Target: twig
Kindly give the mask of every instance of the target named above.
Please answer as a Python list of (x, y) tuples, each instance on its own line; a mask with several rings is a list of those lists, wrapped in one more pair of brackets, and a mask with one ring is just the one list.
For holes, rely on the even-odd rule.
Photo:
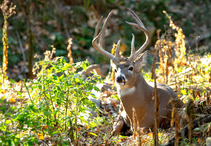
[[(197, 36), (197, 39), (192, 39), (192, 38), (186, 42), (186, 45), (190, 46), (191, 47), (192, 47), (199, 42), (203, 40), (204, 40), (208, 39), (211, 35), (211, 34), (208, 30), (208, 32), (204, 33), (199, 36)], [(194, 38), (196, 38), (195, 36)]]
[(177, 99), (172, 99), (168, 102), (171, 103), (173, 107), (172, 111), (171, 124), (170, 123), (171, 127), (173, 127), (175, 123), (175, 139), (174, 144), (175, 146), (179, 145), (179, 141), (180, 137), (179, 135), (180, 125), (180, 120), (176, 105), (177, 103)]
[[(152, 77), (154, 80), (154, 88), (153, 92), (154, 104), (154, 121), (155, 119), (154, 124), (155, 124), (154, 127), (153, 134), (154, 132), (153, 138), (154, 136), (154, 146), (158, 146), (159, 139), (158, 136), (158, 131), (157, 131), (159, 127), (159, 111), (158, 113), (159, 109), (159, 97), (157, 91), (156, 75), (155, 71), (155, 67), (157, 52), (160, 47), (160, 45), (159, 45), (155, 47), (155, 51), (152, 65)], [(157, 32), (158, 34), (159, 36), (159, 31)]]
[(19, 47), (23, 57), (24, 65), (24, 71), (23, 69), (24, 78), (26, 78), (26, 72), (25, 74), (26, 64), (26, 59), (23, 47), (22, 43), (20, 39), (20, 35), (19, 35), (18, 31), (16, 31), (17, 39), (18, 39)]
[(194, 101), (191, 99), (189, 99), (187, 105), (186, 109), (186, 113), (188, 117), (189, 122), (188, 129), (189, 133), (188, 131), (188, 138), (190, 143), (192, 143), (193, 127), (192, 129), (193, 125), (194, 111)]
[[(193, 129), (199, 127), (199, 125), (206, 124), (204, 123), (209, 123), (211, 120), (211, 115), (206, 115), (193, 121)], [(186, 125), (185, 128), (183, 128), (180, 132), (179, 134), (180, 138), (183, 132), (184, 134), (185, 135), (183, 136), (188, 137), (188, 127), (190, 126)], [(174, 146), (175, 137), (170, 140), (169, 141), (165, 146)]]

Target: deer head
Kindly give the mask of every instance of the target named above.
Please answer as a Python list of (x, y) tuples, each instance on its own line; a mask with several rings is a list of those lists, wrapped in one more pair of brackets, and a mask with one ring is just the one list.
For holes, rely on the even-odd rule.
[(134, 45), (135, 37), (132, 33), (131, 50), (131, 55), (128, 57), (121, 57), (119, 54), (119, 48), (121, 40), (118, 41), (115, 56), (105, 50), (102, 46), (104, 38), (106, 28), (110, 19), (112, 15), (113, 11), (110, 12), (105, 21), (102, 29), (98, 35), (98, 33), (101, 22), (102, 24), (102, 18), (104, 17), (101, 17), (96, 27), (94, 38), (92, 42), (95, 49), (102, 54), (110, 59), (111, 59), (111, 65), (114, 70), (115, 70), (115, 80), (117, 88), (121, 89), (125, 88), (129, 88), (133, 86), (132, 83), (134, 83), (133, 80), (136, 80), (136, 72), (137, 74), (145, 59), (145, 53), (141, 54), (150, 42), (149, 33), (147, 29), (145, 27), (142, 22), (136, 14), (130, 9), (128, 9), (137, 23), (127, 22), (126, 23), (130, 25), (134, 26), (141, 30), (145, 33), (146, 39), (145, 43), (136, 51)]

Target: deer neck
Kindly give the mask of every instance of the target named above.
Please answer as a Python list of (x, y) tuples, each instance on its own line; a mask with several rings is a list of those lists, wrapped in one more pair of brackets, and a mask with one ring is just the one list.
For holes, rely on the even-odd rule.
[(121, 100), (124, 100), (128, 98), (130, 99), (143, 97), (142, 98), (142, 99), (151, 95), (152, 95), (152, 91), (153, 91), (152, 87), (148, 85), (148, 84), (143, 77), (139, 74), (138, 73), (135, 79), (134, 78), (134, 83), (130, 85), (123, 88), (122, 88), (119, 86), (117, 86), (117, 88), (118, 96), (119, 96)]
[(126, 113), (129, 118), (131, 124), (132, 122), (133, 108), (137, 113), (138, 119), (140, 120), (140, 124), (144, 124), (142, 122), (143, 118), (147, 112), (148, 110), (149, 112), (148, 107), (151, 107), (153, 102), (152, 101), (153, 88), (149, 85), (148, 84), (141, 75), (137, 75), (136, 78), (134, 85), (129, 88), (120, 89), (119, 91), (117, 88), (119, 98)]

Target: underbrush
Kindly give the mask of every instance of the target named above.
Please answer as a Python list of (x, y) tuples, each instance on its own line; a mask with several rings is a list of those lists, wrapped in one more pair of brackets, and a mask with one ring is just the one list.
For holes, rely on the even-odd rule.
[(27, 82), (23, 82), (15, 83), (12, 79), (7, 85), (7, 89), (1, 89), (0, 122), (0, 144), (14, 145), (22, 144), (26, 145), (37, 144), (46, 140), (46, 143), (69, 145), (71, 142), (76, 144), (81, 137), (81, 134), (86, 133), (87, 137), (89, 137), (87, 133), (90, 135), (97, 135), (95, 128), (99, 126), (104, 120), (95, 117), (91, 118), (91, 112), (95, 112), (97, 114), (96, 106), (88, 98), (89, 95), (94, 96), (91, 91), (99, 89), (94, 85), (101, 80), (99, 77), (95, 75), (85, 78), (81, 76), (78, 72), (82, 70), (86, 70), (88, 63), (87, 61), (82, 62), (78, 62), (74, 64), (67, 63), (63, 57), (53, 59), (47, 56), (45, 60), (41, 61), (36, 64), (37, 74), (37, 79), (31, 80)]
[[(122, 144), (137, 143), (136, 138), (119, 136), (117, 137), (110, 138), (112, 128), (113, 118), (104, 116), (91, 117), (93, 111), (98, 115), (98, 111), (95, 104), (88, 99), (89, 94), (93, 96), (92, 91), (93, 90), (99, 91), (95, 84), (103, 81), (98, 76), (94, 75), (86, 78), (80, 75), (79, 72), (86, 69), (89, 63), (87, 61), (74, 63), (72, 64), (68, 63), (65, 58), (52, 58), (52, 53), (48, 53), (48, 57), (47, 57), (36, 64), (36, 71), (37, 79), (24, 82), (7, 81), (7, 89), (1, 89), (0, 115), (0, 134), (1, 144), (13, 145), (19, 144), (28, 145), (45, 143), (48, 144), (68, 145), (71, 143), (87, 143), (92, 144), (96, 143), (101, 144)], [(210, 97), (210, 73), (211, 67), (210, 65), (211, 55), (209, 53), (203, 57), (189, 56), (190, 62), (178, 68), (178, 73), (173, 75), (170, 77), (169, 84), (176, 90), (178, 95), (185, 103), (187, 99), (202, 100), (206, 100), (209, 95)], [(161, 144), (165, 144), (169, 139), (173, 129), (168, 131), (163, 131), (158, 134)], [(142, 138), (142, 144), (147, 145), (153, 145), (152, 133), (146, 134), (143, 133)], [(210, 125), (210, 123), (204, 127), (198, 129), (197, 131), (202, 133), (208, 136), (207, 129)], [(204, 143), (206, 137), (201, 136), (193, 141), (200, 144)], [(150, 73), (143, 73), (146, 80), (151, 80)], [(159, 68), (156, 73), (159, 74)]]

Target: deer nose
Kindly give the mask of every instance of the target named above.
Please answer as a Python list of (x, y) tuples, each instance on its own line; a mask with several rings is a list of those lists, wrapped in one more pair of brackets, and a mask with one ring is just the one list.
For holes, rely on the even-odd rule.
[(118, 76), (120, 77), (117, 77), (116, 81), (119, 83), (121, 83), (125, 81), (125, 78), (122, 76)]

